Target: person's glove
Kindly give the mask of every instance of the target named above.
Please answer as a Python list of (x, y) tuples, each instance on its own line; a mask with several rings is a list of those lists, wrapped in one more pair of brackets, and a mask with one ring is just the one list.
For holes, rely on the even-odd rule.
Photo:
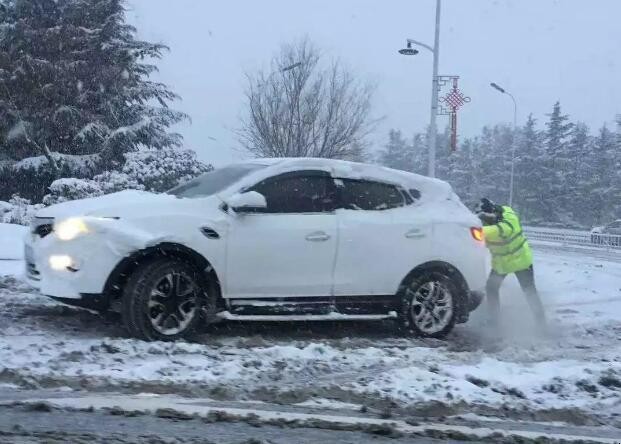
[(487, 226), (496, 224), (498, 222), (498, 218), (496, 214), (494, 213), (490, 213), (482, 211), (476, 214), (481, 221), (482, 225)]

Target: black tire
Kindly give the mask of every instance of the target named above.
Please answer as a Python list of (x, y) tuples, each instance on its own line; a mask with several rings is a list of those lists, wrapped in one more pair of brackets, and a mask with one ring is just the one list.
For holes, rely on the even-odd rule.
[[(191, 264), (175, 258), (165, 258), (151, 261), (141, 265), (130, 277), (123, 291), (121, 312), (124, 324), (131, 336), (147, 341), (171, 341), (191, 337), (205, 321), (206, 317), (205, 313), (215, 299), (215, 294), (209, 291), (210, 285), (204, 272)], [(170, 287), (170, 291), (162, 291), (162, 285)], [(180, 296), (181, 287), (186, 291), (192, 291)]]
[[(463, 293), (458, 285), (447, 275), (443, 271), (430, 270), (414, 276), (404, 283), (399, 292), (400, 308), (397, 319), (399, 331), (404, 335), (422, 337), (443, 338), (455, 327), (458, 315), (464, 308), (467, 302)], [(436, 323), (435, 328), (426, 328), (429, 323), (417, 320), (417, 316), (423, 316), (423, 309), (434, 319), (429, 322), (434, 323), (438, 317), (443, 321)], [(433, 302), (435, 291), (443, 291), (442, 301), (449, 301), (437, 304)], [(437, 308), (438, 312), (427, 309), (432, 306)], [(450, 311), (448, 308), (450, 303)], [(439, 316), (440, 312), (443, 316)]]

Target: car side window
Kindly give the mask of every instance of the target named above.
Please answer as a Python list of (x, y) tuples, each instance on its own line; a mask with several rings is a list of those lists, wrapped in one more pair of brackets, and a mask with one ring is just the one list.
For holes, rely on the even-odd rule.
[(403, 192), (395, 185), (372, 181), (361, 180), (342, 179), (337, 182), (340, 199), (340, 207), (347, 209), (377, 211), (401, 207), (408, 204)]
[(267, 207), (262, 213), (309, 213), (330, 212), (335, 209), (336, 193), (333, 180), (328, 173), (319, 171), (287, 173), (266, 179), (252, 187), (248, 190), (261, 193), (266, 199)]

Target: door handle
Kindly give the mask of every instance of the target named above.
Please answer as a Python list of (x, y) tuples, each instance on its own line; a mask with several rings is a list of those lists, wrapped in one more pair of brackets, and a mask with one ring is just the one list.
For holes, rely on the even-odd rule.
[(409, 239), (418, 239), (426, 237), (426, 235), (422, 230), (414, 228), (405, 233), (405, 237)]
[(316, 242), (321, 242), (326, 241), (330, 239), (330, 235), (322, 231), (317, 231), (319, 232), (314, 232), (307, 235), (305, 238), (307, 241)]

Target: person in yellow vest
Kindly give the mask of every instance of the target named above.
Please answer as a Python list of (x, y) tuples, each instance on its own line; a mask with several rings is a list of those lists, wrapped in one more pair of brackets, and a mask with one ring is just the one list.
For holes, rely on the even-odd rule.
[(494, 326), (498, 326), (500, 312), (499, 289), (506, 276), (510, 274), (515, 274), (526, 297), (531, 310), (539, 327), (546, 329), (546, 319), (544, 309), (535, 285), (532, 251), (523, 233), (519, 218), (511, 207), (497, 205), (488, 199), (482, 198), (480, 206), (480, 210), (477, 214), (482, 222), (485, 241), (492, 257), (492, 270), (487, 281), (486, 290), (490, 317), (490, 321)]

